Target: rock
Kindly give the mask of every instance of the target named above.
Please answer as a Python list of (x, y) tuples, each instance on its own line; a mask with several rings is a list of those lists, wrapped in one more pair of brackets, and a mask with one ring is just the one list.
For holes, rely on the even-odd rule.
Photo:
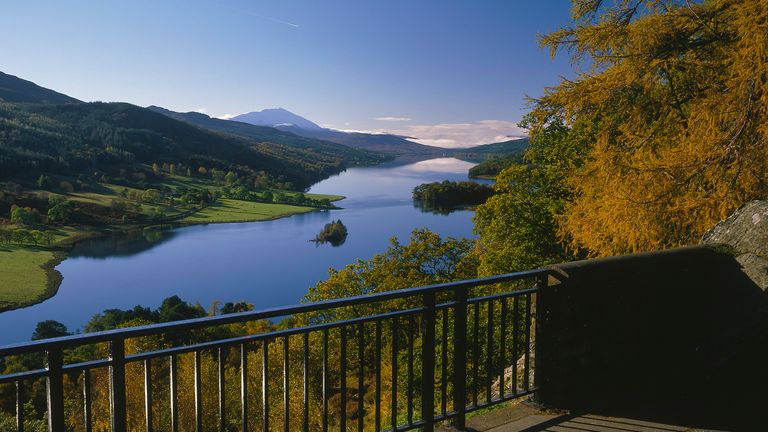
[(726, 246), (742, 266), (742, 270), (764, 291), (768, 290), (768, 201), (752, 201), (742, 206), (725, 220), (720, 222), (704, 234), (701, 241), (701, 245), (718, 246)]

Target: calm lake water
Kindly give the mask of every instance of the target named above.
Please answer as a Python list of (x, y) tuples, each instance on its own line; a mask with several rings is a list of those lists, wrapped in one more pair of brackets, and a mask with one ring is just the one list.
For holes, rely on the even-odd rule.
[[(447, 180), (467, 180), (467, 170), (474, 164), (451, 158), (440, 158), (404, 165), (394, 165), (352, 169), (316, 184), (309, 192), (345, 195), (346, 199), (337, 203), (343, 210), (315, 212), (265, 222), (204, 225), (96, 239), (78, 245), (70, 257), (57, 267), (64, 279), (57, 294), (43, 303), (24, 309), (0, 313), (0, 345), (28, 340), (37, 322), (48, 319), (62, 322), (72, 331), (83, 326), (92, 315), (110, 308), (129, 309), (137, 304), (157, 308), (165, 297), (176, 295), (189, 302), (200, 302), (207, 310), (213, 301), (248, 301), (258, 309), (298, 303), (309, 287), (326, 278), (329, 267), (340, 268), (358, 258), (367, 259), (386, 249), (393, 235), (405, 241), (413, 229), (426, 227), (444, 236), (472, 237), (472, 211), (458, 211), (445, 215), (424, 212), (413, 205), (410, 191), (420, 183)], [(347, 227), (349, 234), (345, 243), (338, 247), (310, 242), (326, 223), (339, 218)]]

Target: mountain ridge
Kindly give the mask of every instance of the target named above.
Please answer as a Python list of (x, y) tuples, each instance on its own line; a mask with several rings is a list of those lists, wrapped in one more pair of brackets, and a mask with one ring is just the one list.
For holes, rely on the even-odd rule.
[(38, 85), (31, 81), (25, 80), (16, 76), (4, 73), (0, 70), (0, 101), (11, 103), (27, 103), (68, 104), (84, 103), (81, 101), (69, 96)]
[(439, 156), (445, 154), (445, 149), (416, 143), (400, 136), (389, 134), (371, 134), (359, 132), (346, 132), (322, 127), (307, 119), (282, 108), (274, 108), (250, 112), (233, 117), (228, 120), (246, 123), (258, 126), (269, 126), (273, 128), (307, 138), (323, 140), (332, 142), (350, 147), (385, 153), (397, 156)]

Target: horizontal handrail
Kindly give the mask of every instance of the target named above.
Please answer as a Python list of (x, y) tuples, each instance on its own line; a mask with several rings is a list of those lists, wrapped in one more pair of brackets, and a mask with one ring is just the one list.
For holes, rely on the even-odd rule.
[[(100, 405), (108, 398), (110, 430), (124, 432), (138, 424), (127, 417), (128, 395), (143, 392), (146, 431), (155, 430), (156, 395), (169, 409), (161, 420), (174, 431), (179, 425), (179, 372), (192, 379), (185, 388), (193, 392), (195, 429), (200, 431), (210, 419), (204, 409), (203, 387), (216, 389), (218, 396), (218, 424), (221, 431), (234, 424), (227, 414), (227, 389), (234, 384), (228, 376), (239, 375), (240, 422), (234, 422), (244, 429), (256, 420), (267, 431), (270, 421), (282, 422), (285, 430), (298, 427), (296, 414), (303, 415), (301, 430), (310, 431), (310, 410), (325, 430), (331, 422), (346, 431), (348, 411), (331, 407), (330, 400), (337, 398), (340, 407), (356, 406), (354, 420), (363, 431), (365, 422), (394, 431), (416, 430), (433, 431), (437, 422), (450, 420), (459, 428), (464, 428), (466, 413), (530, 394), (538, 390), (533, 339), (539, 332), (533, 325), (540, 292), (548, 286), (549, 268), (288, 306), (90, 333), (22, 343), (0, 347), (0, 357), (36, 352), (33, 362), (44, 361), (45, 367), (0, 376), (0, 385), (15, 384), (17, 432), (24, 430), (25, 402), (37, 396), (28, 393), (32, 380), (45, 379), (49, 431), (65, 429), (65, 398), (73, 398), (73, 385), (82, 393), (83, 423), (88, 431), (95, 423), (92, 410), (96, 399)], [(269, 325), (255, 332), (237, 328), (174, 340), (174, 346), (152, 344), (128, 354), (126, 340), (155, 335), (179, 335), (186, 331), (325, 311), (316, 318), (285, 327)], [(260, 381), (247, 370), (255, 365), (260, 369), (261, 417), (249, 417), (255, 410), (249, 407), (249, 382)], [(76, 353), (66, 362), (72, 348), (100, 343), (106, 344), (95, 354), (103, 358), (84, 361)], [(143, 370), (143, 389), (137, 388), (136, 378), (127, 383), (127, 365), (135, 371)], [(103, 378), (106, 371), (109, 393), (92, 392), (95, 377)], [(520, 283), (485, 292), (471, 289), (516, 281)], [(294, 379), (301, 382), (301, 403), (291, 396)], [(383, 399), (389, 399), (390, 419), (382, 418)], [(282, 392), (282, 417), (273, 413), (280, 404), (268, 401), (279, 397)], [(216, 378), (204, 374), (203, 364), (216, 367)], [(383, 384), (382, 373), (388, 367), (393, 380)], [(167, 386), (167, 393), (154, 393), (154, 386)], [(363, 403), (367, 392), (372, 392), (373, 404)], [(380, 302), (402, 299), (401, 305)], [(336, 366), (328, 364), (331, 358), (338, 358)], [(358, 313), (338, 314), (352, 308)], [(239, 358), (228, 357), (235, 350)], [(274, 362), (282, 363), (279, 373)], [(376, 306), (365, 312), (364, 306)]]
[(4, 356), (61, 349), (115, 340), (154, 335), (169, 332), (192, 330), (206, 327), (287, 316), (304, 313), (321, 311), (350, 306), (354, 306), (410, 297), (431, 293), (445, 292), (461, 288), (468, 288), (512, 281), (551, 274), (552, 270), (547, 269), (532, 270), (480, 278), (396, 290), (295, 305), (192, 319), (110, 330), (0, 346), (0, 357)]
[(308, 332), (319, 331), (348, 326), (363, 323), (419, 314), (424, 312), (425, 308), (413, 308), (404, 310), (334, 322), (315, 325), (274, 331), (270, 332), (200, 343), (159, 350), (126, 356), (126, 362), (132, 362), (161, 357), (170, 355), (187, 353), (191, 352), (236, 346), (246, 343), (251, 343), (260, 341), (276, 339), (288, 336), (304, 334)]

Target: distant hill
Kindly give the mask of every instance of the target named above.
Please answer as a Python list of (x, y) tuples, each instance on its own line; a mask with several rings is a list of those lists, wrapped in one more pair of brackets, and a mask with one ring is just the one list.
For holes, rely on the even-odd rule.
[(252, 124), (253, 125), (275, 127), (280, 125), (293, 126), (307, 130), (318, 130), (323, 129), (319, 125), (289, 111), (282, 108), (275, 108), (273, 109), (265, 109), (260, 111), (250, 112), (233, 117), (231, 120)]
[(464, 154), (457, 154), (457, 157), (478, 162), (480, 163), (469, 170), (469, 176), (472, 178), (494, 178), (504, 169), (515, 164), (519, 164), (523, 162), (523, 158), (528, 146), (528, 138), (520, 139), (497, 143), (466, 149)]
[(496, 143), (482, 145), (466, 148), (452, 149), (450, 155), (457, 158), (475, 162), (480, 162), (489, 159), (503, 157), (507, 157), (515, 155), (522, 155), (528, 147), (528, 138), (522, 138)]
[(0, 180), (11, 180), (29, 183), (42, 174), (87, 180), (107, 177), (115, 179), (129, 177), (140, 178), (153, 163), (182, 166), (195, 172), (200, 168), (236, 172), (244, 179), (265, 179), (271, 185), (301, 189), (351, 166), (376, 164), (385, 160), (385, 156), (332, 143), (305, 138), (271, 128), (215, 119), (196, 113), (179, 114), (156, 107), (148, 109), (124, 103), (86, 103), (11, 75), (0, 72)]
[(341, 144), (352, 147), (376, 151), (391, 154), (396, 156), (411, 155), (416, 155), (428, 157), (439, 157), (445, 153), (445, 149), (437, 147), (424, 145), (413, 142), (399, 136), (387, 134), (373, 134), (354, 132), (346, 132), (329, 129), (312, 130), (302, 129), (291, 126), (277, 126), (278, 129), (291, 132), (298, 135), (335, 142)]
[(344, 162), (338, 158), (320, 158), (314, 153), (284, 145), (258, 142), (233, 135), (214, 132), (174, 119), (147, 109), (124, 103), (87, 103), (58, 105), (44, 104), (16, 104), (0, 103), (0, 176), (4, 179), (33, 179), (41, 173), (66, 176), (123, 176), (143, 169), (140, 164), (165, 163), (180, 163), (193, 169), (200, 167), (234, 171), (251, 178), (262, 172), (279, 182), (291, 182), (295, 188), (301, 189), (344, 169)]
[(262, 143), (264, 142), (289, 146), (305, 150), (313, 153), (315, 157), (331, 159), (345, 166), (356, 166), (377, 164), (389, 158), (384, 155), (371, 151), (351, 147), (332, 142), (300, 136), (289, 132), (266, 126), (259, 126), (243, 122), (213, 118), (203, 114), (195, 112), (179, 113), (155, 106), (150, 106), (148, 109), (175, 119), (218, 132), (230, 134)]
[(25, 80), (18, 77), (0, 72), (0, 101), (15, 103), (43, 103), (54, 104), (83, 103), (74, 98), (40, 86), (30, 81)]

